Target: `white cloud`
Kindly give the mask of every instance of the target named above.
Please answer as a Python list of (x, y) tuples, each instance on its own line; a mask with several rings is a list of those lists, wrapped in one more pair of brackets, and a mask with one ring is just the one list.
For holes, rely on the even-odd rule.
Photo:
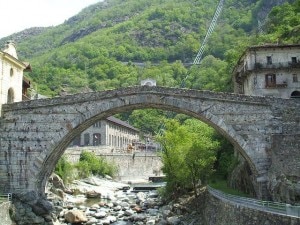
[(1, 0), (0, 25), (0, 38), (4, 37), (31, 27), (39, 27), (54, 26), (63, 23), (67, 19), (75, 15), (79, 12), (84, 8), (92, 4), (102, 1), (103, 0), (11, 0), (7, 1)]

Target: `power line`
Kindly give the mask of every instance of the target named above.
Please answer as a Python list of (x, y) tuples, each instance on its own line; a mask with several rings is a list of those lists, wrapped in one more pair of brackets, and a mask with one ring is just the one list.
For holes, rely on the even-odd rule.
[[(206, 44), (209, 38), (214, 30), (215, 27), (217, 22), (218, 18), (222, 11), (224, 3), (225, 0), (220, 0), (215, 12), (215, 13), (208, 29), (204, 39), (200, 48), (194, 60), (193, 65), (198, 65), (201, 63), (202, 57), (203, 54), (206, 46)], [(182, 81), (180, 87), (183, 88), (185, 87), (185, 82), (187, 79), (189, 75), (187, 75)]]
[(218, 5), (213, 18), (207, 32), (203, 42), (200, 49), (199, 50), (197, 54), (195, 59), (194, 60), (193, 64), (200, 64), (205, 47), (208, 39), (212, 33), (215, 27), (219, 16), (223, 8), (224, 2), (226, 0), (220, 0), (220, 1)]
[[(200, 64), (205, 47), (207, 42), (215, 27), (219, 16), (223, 8), (224, 2), (226, 0), (220, 0), (215, 12), (215, 13), (208, 29), (206, 35), (198, 52), (195, 59), (194, 60), (193, 65)], [(187, 79), (189, 75), (187, 75), (182, 81), (180, 87), (180, 88), (184, 88), (185, 86), (185, 82)], [(161, 124), (158, 134), (161, 134), (165, 127), (165, 123)], [(171, 117), (173, 113), (172, 112), (168, 112), (167, 114), (167, 118), (169, 118)]]

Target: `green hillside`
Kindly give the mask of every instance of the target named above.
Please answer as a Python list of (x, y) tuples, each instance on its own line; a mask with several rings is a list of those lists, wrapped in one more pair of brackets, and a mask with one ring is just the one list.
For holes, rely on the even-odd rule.
[[(299, 1), (235, 0), (226, 1), (217, 25), (207, 44), (203, 60), (201, 66), (186, 66), (192, 63), (204, 38), (217, 5), (218, 0), (155, 0), (151, 1), (145, 0), (108, 0), (88, 7), (59, 26), (46, 28), (23, 36), (21, 32), (0, 40), (1, 46), (8, 39), (16, 40), (20, 59), (31, 62), (34, 71), (29, 75), (40, 93), (51, 96), (56, 96), (63, 90), (72, 93), (93, 90), (101, 90), (140, 84), (140, 80), (149, 77), (156, 79), (158, 85), (171, 86), (179, 86), (184, 78), (188, 77), (185, 84), (187, 88), (205, 89), (217, 91), (231, 91), (231, 71), (238, 57), (246, 46), (268, 42), (269, 43), (281, 42), (292, 43), (299, 42)], [(284, 2), (294, 2), (293, 4), (285, 3), (281, 7), (277, 7), (268, 15), (271, 8), (275, 5)], [(263, 34), (259, 33), (258, 24), (263, 24)]]

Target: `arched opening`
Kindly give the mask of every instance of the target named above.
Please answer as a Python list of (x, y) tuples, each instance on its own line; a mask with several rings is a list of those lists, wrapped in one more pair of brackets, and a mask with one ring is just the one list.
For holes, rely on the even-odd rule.
[(84, 145), (86, 146), (90, 145), (90, 134), (89, 133), (85, 133), (84, 136)]
[[(116, 114), (138, 109), (145, 109), (149, 108), (170, 111), (181, 114), (184, 114), (199, 120), (209, 125), (214, 128), (227, 139), (233, 144), (235, 145), (237, 150), (240, 154), (245, 160), (248, 164), (251, 170), (251, 174), (252, 174), (254, 178), (257, 174), (256, 167), (247, 153), (245, 149), (245, 146), (241, 147), (242, 142), (238, 138), (240, 137), (229, 127), (225, 127), (227, 126), (215, 116), (206, 112), (205, 114), (201, 114), (195, 113), (188, 109), (193, 108), (191, 107), (180, 108), (168, 105), (160, 104), (154, 105), (156, 104), (151, 105), (150, 107), (144, 103), (134, 104), (130, 106), (117, 107), (101, 112), (89, 118), (82, 122), (82, 117), (78, 118), (78, 125), (71, 130), (65, 135), (63, 137), (56, 146), (54, 150), (53, 148), (46, 159), (45, 158), (44, 164), (47, 164), (47, 169), (43, 167), (41, 172), (37, 175), (41, 182), (41, 186), (37, 189), (44, 190), (46, 183), (47, 179), (52, 171), (48, 168), (54, 168), (59, 159), (62, 155), (72, 140), (86, 129), (94, 124), (98, 121), (103, 120), (108, 117)], [(115, 146), (119, 146), (120, 142), (119, 138), (115, 136), (111, 136)], [(96, 142), (96, 139), (92, 140)]]
[(7, 96), (7, 103), (13, 103), (15, 98), (14, 96), (14, 92), (12, 88), (9, 88)]
[(293, 91), (291, 94), (291, 98), (300, 98), (300, 91)]
[(10, 76), (12, 77), (14, 75), (14, 71), (12, 67), (10, 70)]

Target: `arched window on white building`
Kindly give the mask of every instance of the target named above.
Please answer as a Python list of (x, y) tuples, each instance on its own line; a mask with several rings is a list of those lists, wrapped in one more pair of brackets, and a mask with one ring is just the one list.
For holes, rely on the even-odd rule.
[(12, 77), (14, 75), (14, 71), (12, 67), (10, 70), (10, 76)]
[(9, 88), (7, 96), (7, 103), (13, 103), (14, 101), (14, 92), (12, 88)]

